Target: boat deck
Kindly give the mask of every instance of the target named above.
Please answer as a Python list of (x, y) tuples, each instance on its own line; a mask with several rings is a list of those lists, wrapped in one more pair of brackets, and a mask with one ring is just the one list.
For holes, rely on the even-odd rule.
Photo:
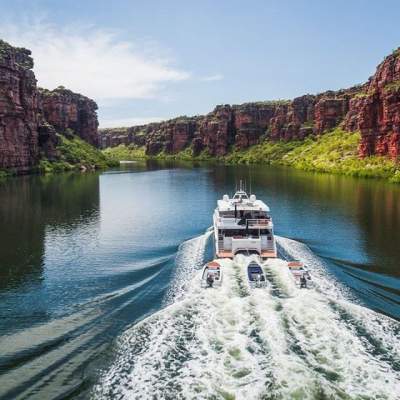
[(262, 251), (261, 256), (263, 258), (275, 258), (277, 257), (277, 253), (274, 251)]
[[(231, 258), (231, 260), (234, 256), (232, 252), (221, 251), (217, 253), (217, 258)], [(261, 254), (261, 258), (276, 258), (277, 256), (276, 252), (272, 251), (263, 251)]]

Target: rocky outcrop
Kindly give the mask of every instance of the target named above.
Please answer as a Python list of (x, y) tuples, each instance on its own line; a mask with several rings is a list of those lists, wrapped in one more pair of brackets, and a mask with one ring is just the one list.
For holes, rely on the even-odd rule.
[(97, 147), (98, 145), (98, 123), (96, 110), (98, 105), (92, 100), (80, 94), (75, 93), (61, 86), (52, 91), (45, 89), (39, 89), (41, 105), (45, 120), (56, 129), (57, 132), (68, 135), (71, 131), (89, 143)]
[(57, 150), (58, 138), (57, 133), (70, 134), (76, 134), (93, 145), (97, 145), (98, 141), (96, 103), (90, 99), (61, 87), (51, 91), (37, 88), (37, 84), (33, 71), (33, 61), (30, 50), (14, 47), (5, 42), (0, 40), (0, 169), (12, 169), (20, 173), (28, 172), (44, 157), (50, 160), (56, 160), (59, 155)]
[(315, 105), (317, 101), (317, 96), (310, 95), (307, 95), (296, 98), (290, 102), (283, 102), (277, 106), (276, 111), (270, 122), (267, 132), (270, 139), (275, 140), (302, 140), (307, 136), (314, 132), (313, 125), (313, 118)]
[(0, 40), (0, 168), (15, 168), (24, 172), (37, 163), (39, 155), (38, 138), (38, 131), (40, 116), (38, 102), (38, 94), (36, 88), (36, 80), (32, 71), (33, 63), (29, 49), (15, 48)]
[(352, 131), (359, 130), (362, 136), (359, 148), (359, 152), (362, 157), (375, 154), (380, 155), (387, 155), (394, 159), (400, 157), (400, 48), (386, 58), (378, 67), (376, 72), (364, 86), (362, 90), (350, 100), (349, 111), (345, 119), (344, 124), (345, 129)]
[(229, 146), (234, 142), (234, 123), (235, 125), (234, 113), (231, 106), (227, 105), (216, 106), (213, 112), (209, 113), (204, 117), (198, 117), (198, 129), (196, 130), (194, 150), (194, 154), (196, 155), (205, 150), (208, 153), (212, 155), (223, 155), (227, 154)]
[(106, 128), (101, 130), (101, 134), (99, 136), (99, 145), (101, 148), (114, 147), (122, 144), (126, 145), (131, 144), (138, 146), (144, 146), (146, 142), (145, 139), (145, 131), (148, 126), (136, 126), (128, 128)]

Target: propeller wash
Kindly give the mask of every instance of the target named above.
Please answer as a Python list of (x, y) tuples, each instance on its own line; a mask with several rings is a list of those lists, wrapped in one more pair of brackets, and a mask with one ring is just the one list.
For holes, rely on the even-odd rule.
[[(305, 245), (295, 241), (274, 236), (269, 221), (267, 227), (256, 228), (269, 231), (269, 251), (275, 251), (275, 257), (262, 258), (263, 246), (262, 238), (246, 255), (242, 245), (236, 245), (232, 235), (232, 257), (220, 258), (202, 267), (208, 233), (192, 240), (181, 246), (177, 256), (176, 281), (172, 285), (179, 293), (168, 306), (127, 330), (119, 339), (114, 363), (101, 377), (91, 394), (94, 399), (295, 399), (397, 399), (400, 392), (400, 323), (356, 303), (341, 284), (329, 275), (323, 262)], [(313, 290), (304, 290), (298, 275), (306, 277), (312, 273)], [(298, 262), (289, 262), (276, 258), (276, 249)], [(246, 217), (244, 228), (248, 236), (253, 228)], [(206, 283), (209, 271), (213, 274), (213, 284)]]

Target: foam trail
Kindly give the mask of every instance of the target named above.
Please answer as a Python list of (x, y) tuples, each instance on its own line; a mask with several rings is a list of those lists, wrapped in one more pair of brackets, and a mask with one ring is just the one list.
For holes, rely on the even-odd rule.
[(293, 276), (289, 270), (286, 266), (286, 261), (280, 260), (270, 260), (264, 263), (264, 269), (266, 273), (268, 279), (271, 280), (275, 288), (275, 292), (278, 296), (285, 297), (292, 297), (298, 295), (297, 287)]
[[(261, 265), (273, 280), (274, 287), (250, 289), (246, 275), (246, 267), (252, 257), (239, 256), (232, 260), (221, 260), (224, 274), (222, 288), (200, 289), (200, 271), (196, 269), (202, 262), (206, 238), (201, 237), (182, 245), (177, 258), (177, 280), (189, 275), (184, 284), (174, 283), (172, 287), (179, 295), (168, 294), (175, 302), (126, 331), (117, 344), (118, 352), (114, 364), (102, 377), (92, 392), (92, 397), (98, 399), (236, 399), (337, 398), (348, 399), (369, 398), (395, 399), (400, 390), (400, 370), (396, 364), (399, 323), (351, 302), (332, 280), (317, 257), (300, 243), (279, 238), (280, 246), (309, 265), (317, 286), (315, 290), (298, 289), (280, 261), (269, 261)], [(387, 343), (377, 351), (376, 343), (365, 334), (379, 322), (381, 327), (376, 334), (383, 335)], [(374, 318), (364, 323), (364, 335), (357, 329), (354, 321), (363, 321), (366, 316)], [(277, 296), (276, 289), (283, 295)], [(345, 318), (347, 312), (352, 318)]]
[(285, 254), (292, 258), (298, 259), (305, 263), (312, 273), (314, 283), (316, 284), (317, 289), (329, 303), (331, 307), (342, 321), (346, 323), (349, 328), (353, 330), (355, 335), (362, 336), (370, 345), (370, 351), (381, 354), (384, 358), (389, 357), (396, 368), (400, 370), (400, 333), (400, 324), (391, 318), (383, 315), (359, 304), (350, 291), (329, 273), (326, 266), (323, 261), (312, 252), (305, 244), (292, 240), (286, 238), (278, 237), (277, 241), (281, 251)]
[(202, 267), (204, 263), (204, 255), (207, 241), (212, 233), (212, 231), (207, 231), (206, 233), (200, 236), (184, 242), (179, 247), (175, 262), (176, 267), (175, 274), (170, 287), (164, 300), (165, 305), (169, 304), (184, 294), (186, 285), (192, 278), (194, 272)]

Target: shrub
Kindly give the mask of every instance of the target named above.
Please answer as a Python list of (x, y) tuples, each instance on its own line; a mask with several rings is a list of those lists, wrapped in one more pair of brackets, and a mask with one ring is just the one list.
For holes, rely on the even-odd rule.
[(104, 150), (102, 152), (104, 156), (116, 162), (123, 161), (129, 161), (133, 160), (142, 159), (146, 157), (145, 152), (145, 148), (131, 144), (128, 146), (121, 144), (121, 145), (114, 147), (107, 148)]

